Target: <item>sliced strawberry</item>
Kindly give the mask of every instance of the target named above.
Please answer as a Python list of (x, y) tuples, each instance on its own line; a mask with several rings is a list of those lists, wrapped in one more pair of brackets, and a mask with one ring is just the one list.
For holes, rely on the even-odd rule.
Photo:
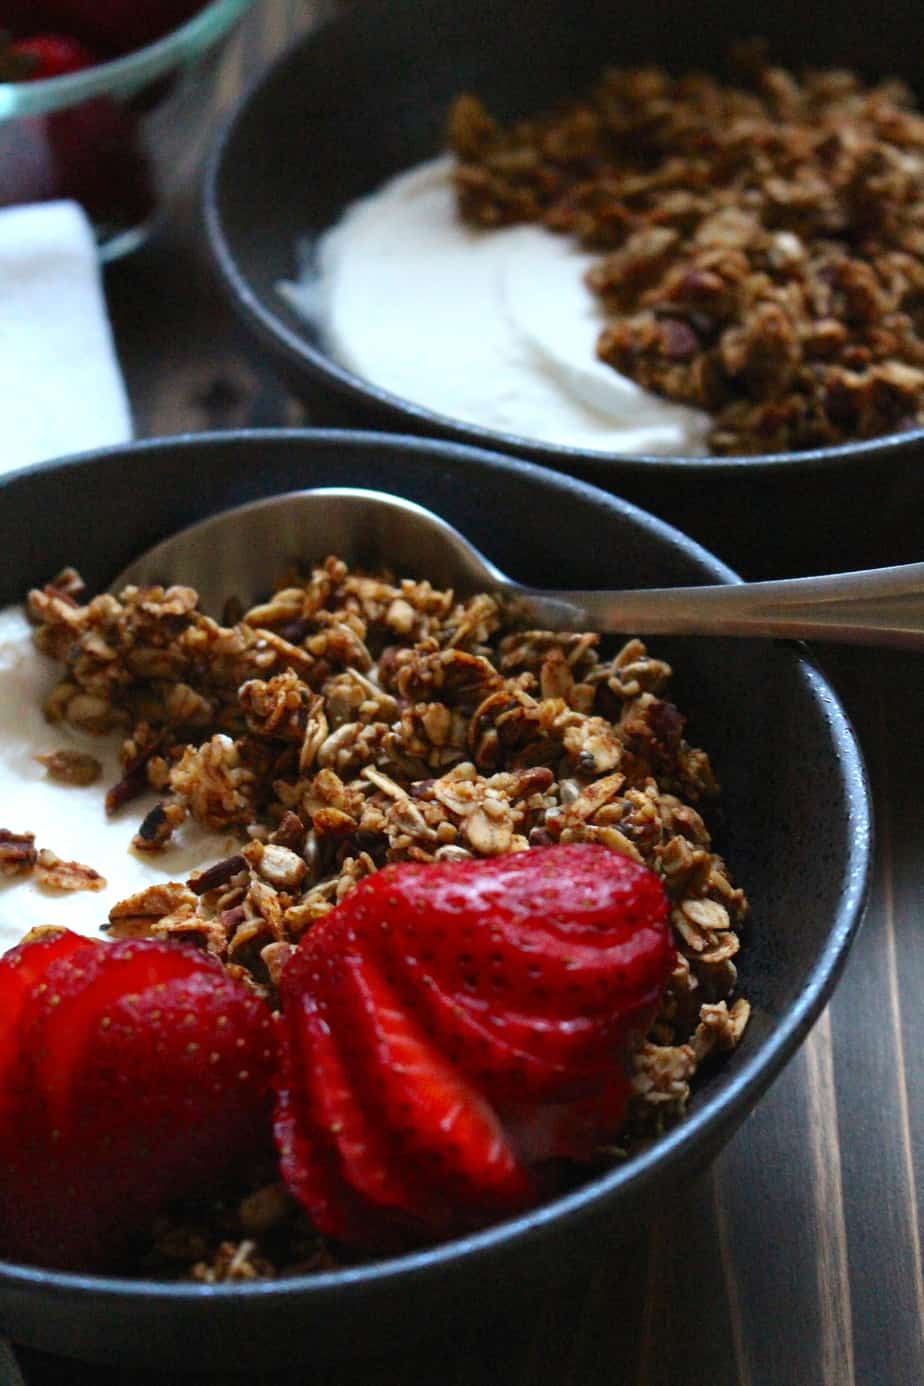
[(629, 1080), (623, 1068), (615, 1066), (598, 1082), (596, 1089), (585, 1096), (560, 1102), (539, 1102), (505, 1103), (500, 1112), (511, 1143), (525, 1163), (533, 1166), (554, 1159), (589, 1160), (600, 1147), (612, 1142), (623, 1123), (631, 1090)]
[(218, 963), (183, 946), (145, 941), (84, 947), (48, 966), (42, 987), (32, 991), (20, 1039), (20, 1067), (27, 1081), (17, 1092), (18, 1108), (0, 1136), (0, 1246), (8, 1257), (66, 1268), (90, 1269), (111, 1263), (169, 1202), (188, 1195), (210, 1193), (267, 1143), (275, 1048), (272, 1018), (264, 1002), (231, 979)]
[(378, 1112), (417, 1193), (416, 1205), (408, 1211), (432, 1224), (443, 1220), (448, 1227), (464, 1222), (473, 1210), (479, 1221), (525, 1204), (531, 1186), (509, 1146), (496, 1114), (482, 1095), (430, 1040), (373, 964), (358, 956), (346, 956), (342, 973), (342, 1031), (337, 1031), (365, 1103)]
[[(313, 1112), (307, 1078), (316, 1060), (310, 1037), (304, 1045), (290, 1014), (288, 1018), (290, 1030), (281, 1046), (278, 1086), (274, 1116), (274, 1129), (282, 1176), (293, 1195), (305, 1209), (319, 1230), (348, 1244), (376, 1246), (375, 1238), (368, 1225), (367, 1208), (343, 1178), (337, 1158), (326, 1131)], [(323, 1061), (318, 1061), (318, 1069), (323, 1073)], [(308, 1068), (301, 1060), (304, 1055)]]
[[(321, 1229), (330, 1235), (382, 1249), (420, 1240), (428, 1234), (461, 1228), (524, 1205), (531, 1185), (512, 1153), (495, 1114), (480, 1095), (428, 1041), (391, 992), (375, 967), (350, 949), (348, 939), (338, 939), (335, 951), (317, 929), (308, 948), (286, 972), (283, 988), (287, 1034), (301, 1057), (301, 1116), (315, 1141), (302, 1143), (314, 1153), (307, 1173), (296, 1169), (293, 1187)], [(345, 1224), (343, 1200), (337, 1198), (338, 1185), (352, 1196)]]
[[(74, 1086), (86, 1063), (91, 1042), (97, 1039), (103, 1027), (111, 1027), (114, 1007), (133, 995), (146, 999), (153, 996), (156, 1004), (166, 997), (168, 987), (177, 980), (196, 976), (203, 960), (193, 950), (159, 944), (153, 951), (150, 943), (129, 941), (108, 946), (102, 954), (98, 948), (50, 966), (46, 975), (44, 994), (34, 1002), (28, 1039), (33, 1080), (54, 1125), (66, 1129), (75, 1109)], [(132, 1046), (129, 1041), (121, 1062), (131, 1062)]]
[(85, 937), (66, 930), (49, 930), (36, 933), (0, 957), (0, 1117), (17, 1081), (17, 1071), (21, 1062), (21, 1034), (34, 991), (41, 985), (50, 966), (57, 961), (71, 957), (81, 949), (97, 946)]
[(664, 889), (649, 870), (600, 846), (580, 844), (521, 853), (488, 861), (448, 863), (435, 873), (429, 866), (388, 867), (361, 884), (345, 901), (356, 928), (387, 965), (390, 976), (454, 1061), (496, 1098), (536, 1097), (558, 1099), (581, 1094), (588, 1075), (610, 1066), (630, 1030), (646, 1026), (672, 961)]
[(652, 873), (602, 847), (545, 848), (492, 861), (387, 867), (361, 884), (304, 939), (284, 970), (281, 986), (283, 1072), (275, 1121), (285, 1177), (291, 1189), (327, 1234), (366, 1247), (382, 1245), (390, 1236), (447, 1235), (520, 1208), (538, 1195), (544, 1177), (539, 1167), (561, 1157), (583, 1160), (618, 1133), (628, 1099), (627, 1054), (631, 1031), (647, 1027), (673, 962), (664, 892)]
[[(395, 1164), (387, 1132), (369, 1119), (346, 1068), (328, 1018), (331, 975), (342, 965), (339, 956), (316, 959), (308, 952), (301, 955), (286, 984), (291, 1000), (285, 1012), (291, 1066), (284, 1072), (281, 1091), (292, 1096), (286, 1112), (286, 1142), (280, 1141), (284, 1168), (298, 1187), (298, 1196), (319, 1229), (348, 1241), (363, 1239), (371, 1246), (376, 1238), (384, 1250), (393, 1239), (387, 1225), (389, 1208), (399, 1216), (408, 1203), (409, 1191)], [(288, 1148), (306, 1128), (314, 1134), (312, 1143), (301, 1142), (298, 1153), (287, 1166)], [(316, 977), (315, 985), (303, 989), (296, 978), (308, 972)], [(320, 972), (325, 974), (325, 984), (318, 985)]]
[(26, 1001), (35, 987), (42, 982), (52, 963), (70, 957), (82, 948), (99, 947), (95, 941), (71, 931), (51, 928), (45, 930), (36, 930), (19, 944), (2, 955), (0, 961), (0, 1046), (14, 1033)]

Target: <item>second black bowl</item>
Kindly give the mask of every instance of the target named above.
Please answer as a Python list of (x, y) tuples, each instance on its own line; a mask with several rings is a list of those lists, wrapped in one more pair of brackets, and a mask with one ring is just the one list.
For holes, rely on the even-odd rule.
[(675, 522), (749, 576), (786, 576), (918, 559), (924, 498), (924, 430), (815, 452), (758, 457), (681, 459), (613, 456), (540, 443), (449, 420), (360, 380), (333, 361), (311, 328), (280, 297), (276, 285), (296, 272), (296, 243), (328, 228), (348, 205), (391, 175), (437, 153), (443, 147), (447, 110), (460, 89), (478, 92), (502, 118), (535, 112), (587, 87), (604, 65), (665, 64), (679, 70), (717, 67), (734, 39), (761, 33), (783, 64), (852, 67), (869, 77), (897, 73), (916, 83), (920, 11), (914, 0), (895, 0), (885, 24), (871, 2), (845, 6), (822, 0), (808, 12), (797, 0), (779, 0), (756, 15), (746, 0), (731, 0), (718, 11), (708, 0), (625, 0), (619, 6), (595, 0), (524, 0), (458, 5), (452, 0), (364, 0), (296, 44), (256, 85), (236, 112), (214, 151), (206, 179), (206, 217), (211, 247), (234, 305), (319, 423), (346, 423), (426, 433), (503, 450), (588, 479)]

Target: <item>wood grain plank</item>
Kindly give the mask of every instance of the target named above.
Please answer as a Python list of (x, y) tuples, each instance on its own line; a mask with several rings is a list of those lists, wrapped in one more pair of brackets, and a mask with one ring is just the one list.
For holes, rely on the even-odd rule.
[[(831, 1011), (853, 1317), (854, 1358), (857, 1382), (895, 1386), (917, 1386), (924, 1378), (924, 1338), (921, 1331), (921, 1275), (916, 1184), (921, 1172), (921, 1147), (912, 1148), (904, 1020), (899, 975), (918, 1009), (924, 980), (924, 957), (905, 952), (903, 938), (920, 931), (922, 868), (920, 833), (912, 833), (915, 817), (898, 819), (894, 805), (897, 785), (902, 785), (906, 803), (920, 781), (920, 754), (895, 711), (915, 704), (908, 700), (920, 695), (920, 661), (888, 652), (875, 656), (875, 678), (871, 678), (869, 657), (838, 655), (829, 660), (864, 746), (875, 798), (878, 829), (877, 872), (868, 914)], [(915, 857), (906, 861), (902, 897), (909, 907), (902, 919), (896, 914), (895, 852), (918, 837)], [(919, 1049), (924, 1040), (919, 1024), (912, 1032)], [(917, 909), (909, 900), (916, 890)]]
[(819, 1209), (817, 1255), (818, 1297), (821, 1310), (821, 1379), (825, 1386), (845, 1386), (855, 1380), (853, 1350), (850, 1286), (839, 1140), (830, 1011), (826, 1010), (806, 1043), (805, 1058), (807, 1094), (811, 1116), (811, 1152), (817, 1203)]
[[(537, 1298), (532, 1322), (521, 1324), (523, 1349), (516, 1373), (510, 1380), (510, 1386), (532, 1386), (536, 1382), (552, 1380), (564, 1383), (572, 1379), (575, 1344), (581, 1330), (582, 1319), (590, 1293), (590, 1278), (584, 1275)], [(470, 1386), (466, 1379), (463, 1386)]]
[(330, 0), (273, 0), (273, 3), (265, 3), (255, 11), (252, 17), (248, 34), (254, 41), (257, 52), (252, 66), (257, 69), (271, 59), (299, 35), (330, 16), (338, 6)]
[(905, 1078), (911, 1156), (916, 1172), (919, 1228), (924, 1210), (920, 1204), (924, 1194), (924, 1066), (917, 1059), (924, 1050), (924, 1008), (921, 1003), (924, 974), (924, 797), (924, 744), (919, 731), (920, 710), (924, 705), (924, 660), (910, 656), (901, 660), (902, 682), (885, 688), (881, 704), (881, 732), (885, 741), (887, 788), (881, 813), (880, 834), (884, 849), (888, 847), (900, 1019), (906, 1057)]
[[(890, 1017), (895, 1037), (895, 1054), (902, 1156), (913, 1267), (919, 1341), (924, 1343), (924, 1274), (922, 1264), (920, 1198), (922, 1179), (918, 1174), (924, 1149), (921, 1142), (922, 1103), (912, 1101), (909, 1078), (921, 1065), (906, 1062), (906, 1055), (920, 1055), (924, 1039), (920, 1002), (924, 965), (920, 913), (924, 898), (924, 870), (920, 854), (906, 851), (912, 841), (921, 847), (924, 812), (921, 795), (924, 755), (918, 738), (910, 747), (901, 722), (894, 722), (891, 700), (879, 697), (879, 747), (882, 766), (879, 803), (884, 913), (889, 984)], [(906, 671), (917, 683), (916, 696), (924, 695), (924, 681), (919, 660), (906, 665)], [(900, 839), (897, 824), (902, 823), (906, 835)], [(902, 859), (901, 876), (897, 875), (896, 859)], [(917, 1112), (916, 1130), (912, 1125), (912, 1109)], [(921, 1085), (916, 1083), (916, 1096), (924, 1096)]]
[(625, 1246), (611, 1250), (603, 1243), (600, 1248), (600, 1267), (587, 1284), (575, 1320), (575, 1328), (568, 1370), (561, 1379), (565, 1386), (607, 1386), (636, 1379), (640, 1347), (640, 1332), (648, 1280), (647, 1266), (651, 1248), (651, 1237), (635, 1239)]
[(672, 1386), (681, 1381), (687, 1386), (751, 1386), (739, 1352), (733, 1300), (729, 1295), (725, 1263), (722, 1252), (722, 1228), (716, 1216), (715, 1173), (708, 1170), (667, 1207), (652, 1231), (647, 1299), (641, 1341), (636, 1386)]
[[(205, 245), (200, 218), (198, 172), (193, 170), (188, 187), (151, 243), (129, 259), (106, 269), (106, 292), (119, 355), (131, 400), (137, 437), (166, 436), (193, 430), (303, 423), (305, 411), (291, 397), (226, 305)], [(224, 57), (212, 125), (213, 131), (235, 103), (246, 85), (298, 35), (308, 30), (329, 12), (331, 0), (274, 0), (254, 7)]]
[(213, 269), (208, 262), (198, 226), (198, 210), (193, 199), (187, 200), (163, 234), (139, 252), (133, 261), (111, 265), (106, 276), (107, 296), (118, 349), (132, 405), (136, 437), (166, 436), (184, 432), (286, 422), (288, 395), (267, 363), (261, 360), (221, 297)]
[[(827, 1288), (818, 1281), (818, 1249), (830, 1211), (822, 1205), (814, 1157), (815, 1094), (810, 1089), (809, 1062), (804, 1046), (716, 1162), (715, 1177), (720, 1222), (724, 1220), (723, 1250), (736, 1313), (734, 1334), (728, 1350), (737, 1349), (739, 1378), (749, 1386), (794, 1386), (825, 1381)], [(836, 1386), (850, 1386), (849, 1376)]]
[(920, 1339), (924, 1343), (924, 1278), (922, 1266), (918, 1184), (912, 1146), (902, 1018), (897, 962), (894, 879), (887, 847), (884, 874), (886, 933), (890, 988), (889, 993), (890, 1017), (896, 1040), (895, 1058), (898, 1106), (898, 1119), (901, 1135), (900, 1154), (904, 1184), (913, 1288)]
[(733, 1255), (734, 1238), (726, 1208), (720, 1196), (720, 1180), (712, 1174), (713, 1209), (723, 1272), (723, 1279), (728, 1308), (733, 1356), (737, 1378), (741, 1386), (752, 1386), (744, 1324), (740, 1288)]

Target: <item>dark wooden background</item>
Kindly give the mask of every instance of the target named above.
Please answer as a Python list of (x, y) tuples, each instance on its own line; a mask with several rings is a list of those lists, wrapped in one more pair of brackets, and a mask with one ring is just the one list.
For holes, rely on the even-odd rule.
[[(408, 1358), (247, 1377), (254, 1386), (436, 1386), (816, 1386), (920, 1386), (924, 1381), (924, 1277), (922, 1273), (920, 1188), (924, 1188), (924, 709), (924, 659), (906, 655), (831, 649), (821, 656), (858, 729), (874, 787), (878, 824), (877, 868), (869, 913), (835, 998), (798, 1055), (711, 1170), (629, 1251), (615, 1256), (602, 1244), (595, 1274), (547, 1296), (524, 1321), (485, 1325), (469, 1345), (441, 1341)], [(110, 307), (139, 437), (221, 427), (310, 423), (238, 327), (222, 301), (204, 249), (194, 196), (155, 243), (106, 274)], [(227, 68), (223, 97), (230, 102), (246, 78), (312, 19), (312, 6), (300, 0), (263, 0), (249, 18)], [(13, 1386), (20, 1371), (28, 1386), (165, 1386), (177, 1378), (81, 1366), (20, 1350), (17, 1366), (0, 1351), (0, 1386)], [(881, 562), (890, 560), (888, 535), (883, 533)], [(919, 554), (924, 560), (924, 515)]]

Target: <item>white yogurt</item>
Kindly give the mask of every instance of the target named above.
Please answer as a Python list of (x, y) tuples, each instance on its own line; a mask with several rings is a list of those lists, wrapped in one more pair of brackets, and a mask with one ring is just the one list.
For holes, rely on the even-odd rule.
[[(60, 666), (35, 650), (29, 624), (19, 607), (0, 611), (0, 826), (15, 832), (34, 832), (37, 848), (47, 847), (63, 860), (76, 860), (100, 872), (108, 881), (104, 890), (63, 893), (41, 889), (32, 877), (0, 879), (0, 953), (16, 944), (27, 930), (39, 925), (59, 925), (87, 935), (97, 934), (111, 907), (123, 898), (152, 884), (185, 879), (193, 870), (236, 849), (235, 840), (186, 823), (177, 835), (176, 845), (158, 854), (135, 854), (130, 844), (144, 814), (159, 801), (153, 793), (132, 801), (110, 819), (104, 809), (106, 790), (122, 776), (118, 760), (119, 736), (94, 736), (78, 733), (61, 724), (49, 725), (42, 714), (43, 703), (61, 675)], [(64, 785), (51, 781), (34, 756), (65, 747), (89, 752), (104, 765), (100, 779), (91, 786)]]
[(402, 398), (453, 419), (554, 444), (604, 452), (700, 455), (706, 452), (711, 420), (707, 414), (657, 398), (597, 359), (594, 351), (604, 317), (583, 276), (596, 257), (580, 251), (570, 239), (533, 224), (483, 231), (466, 226), (456, 214), (451, 158), (441, 158), (399, 175), (373, 195), (357, 203), (322, 238), (298, 282), (279, 286), (286, 298), (318, 330), (327, 351), (352, 373)]

